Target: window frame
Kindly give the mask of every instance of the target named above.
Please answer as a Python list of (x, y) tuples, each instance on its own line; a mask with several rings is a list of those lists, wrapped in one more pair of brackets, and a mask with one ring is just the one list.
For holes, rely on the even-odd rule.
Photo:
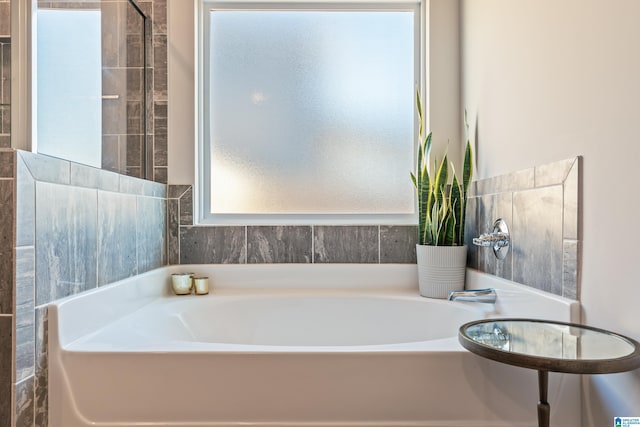
[[(211, 213), (210, 195), (211, 191), (209, 128), (208, 121), (209, 71), (209, 24), (208, 13), (213, 10), (296, 11), (306, 10), (313, 11), (408, 11), (414, 12), (414, 74), (422, 97), (426, 100), (424, 87), (426, 64), (426, 46), (427, 0), (368, 1), (364, 0), (346, 3), (339, 3), (334, 0), (322, 1), (306, 1), (302, 0), (284, 1), (261, 0), (248, 2), (229, 0), (198, 0), (196, 47), (196, 132), (197, 137), (195, 194), (194, 201), (195, 223), (205, 225), (299, 225), (303, 224), (362, 225), (382, 224), (389, 225), (415, 224), (417, 220), (417, 203), (414, 195), (414, 211), (409, 214), (325, 214), (321, 213), (287, 214), (266, 213), (262, 214), (240, 213), (227, 214)], [(416, 150), (418, 133), (417, 113), (415, 113), (413, 154)], [(408, 170), (406, 182), (410, 185)]]

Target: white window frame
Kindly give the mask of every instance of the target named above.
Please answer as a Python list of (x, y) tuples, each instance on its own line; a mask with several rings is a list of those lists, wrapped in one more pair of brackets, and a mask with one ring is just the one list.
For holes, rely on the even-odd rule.
[[(357, 224), (361, 225), (376, 224), (394, 225), (413, 224), (417, 223), (417, 203), (414, 197), (414, 212), (410, 214), (329, 214), (316, 213), (312, 214), (212, 214), (210, 207), (210, 156), (207, 101), (209, 93), (207, 76), (209, 75), (207, 52), (209, 48), (209, 25), (208, 12), (212, 10), (253, 10), (278, 11), (301, 10), (336, 11), (414, 11), (414, 67), (414, 72), (422, 98), (426, 99), (424, 85), (427, 67), (427, 20), (428, 0), (394, 0), (388, 1), (366, 0), (344, 3), (335, 0), (319, 1), (307, 1), (303, 0), (281, 1), (261, 0), (249, 2), (230, 0), (197, 0), (198, 6), (196, 32), (196, 70), (197, 76), (195, 88), (196, 108), (196, 131), (198, 142), (196, 153), (196, 176), (194, 206), (196, 224), (235, 225), (271, 225), (328, 224), (337, 225)], [(414, 154), (416, 150), (418, 130), (416, 113), (414, 128)], [(407, 182), (410, 186), (409, 173), (407, 170)]]

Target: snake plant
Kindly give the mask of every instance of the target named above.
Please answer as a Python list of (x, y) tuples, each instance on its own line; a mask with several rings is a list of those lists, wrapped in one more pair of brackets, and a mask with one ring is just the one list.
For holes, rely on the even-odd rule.
[[(446, 154), (440, 163), (431, 161), (432, 132), (424, 136), (425, 131), (422, 102), (418, 91), (416, 91), (416, 99), (419, 122), (419, 142), (418, 146), (416, 172), (410, 174), (417, 195), (419, 219), (419, 236), (418, 243), (422, 245), (447, 246), (460, 246), (464, 244), (465, 213), (466, 209), (468, 188), (473, 173), (471, 141), (467, 138), (463, 164), (462, 180), (458, 179), (452, 162), (450, 163)], [(464, 120), (468, 135), (468, 128), (467, 115), (465, 110)], [(453, 176), (449, 185), (450, 173)], [(435, 174), (431, 173), (434, 168)]]

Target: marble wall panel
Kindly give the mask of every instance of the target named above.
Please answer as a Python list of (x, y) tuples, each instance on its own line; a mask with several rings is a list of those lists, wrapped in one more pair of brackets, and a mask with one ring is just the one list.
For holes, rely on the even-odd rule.
[(11, 31), (10, 30), (10, 3), (4, 2), (0, 2), (0, 36), (6, 37), (10, 35)]
[(48, 427), (48, 330), (48, 310), (47, 306), (37, 307), (35, 314), (36, 331), (35, 352), (36, 356), (35, 365), (35, 379), (34, 400), (35, 426), (40, 427)]
[(96, 287), (96, 250), (97, 190), (65, 186), (43, 182), (36, 182), (36, 272), (36, 305), (45, 304), (57, 299)]
[(407, 263), (409, 264), (416, 263), (416, 252), (415, 247), (418, 242), (418, 226), (380, 226), (380, 263)]
[(0, 178), (14, 178), (14, 174), (15, 154), (13, 151), (0, 151)]
[(179, 207), (180, 211), (179, 213), (180, 217), (180, 225), (193, 225), (193, 205), (193, 190), (190, 186), (180, 197), (180, 203)]
[[(477, 226), (479, 234), (492, 233), (495, 220), (500, 218), (504, 219), (510, 227), (513, 223), (512, 208), (512, 193), (508, 192), (490, 195), (477, 197)], [(497, 276), (511, 280), (512, 279), (513, 251), (509, 250), (505, 259), (498, 259), (495, 255), (491, 247), (476, 248), (478, 255), (478, 268), (483, 271)]]
[(247, 228), (247, 263), (312, 263), (312, 226), (251, 226)]
[(180, 264), (199, 264), (203, 263), (220, 264), (243, 264), (246, 262), (245, 227), (241, 226), (234, 227), (181, 227), (180, 232)]
[(70, 184), (70, 162), (56, 158), (44, 155), (40, 155), (25, 151), (20, 151), (18, 155), (24, 162), (29, 172), (34, 179), (38, 181), (62, 184)]
[(136, 231), (136, 196), (129, 194), (98, 192), (98, 259), (98, 267), (97, 282), (99, 287), (134, 275), (138, 273), (137, 262)]
[(580, 182), (580, 172), (579, 165), (580, 159), (574, 159), (574, 160), (564, 182), (563, 197), (564, 197), (563, 216), (563, 233), (565, 239), (579, 239), (580, 233), (580, 212), (579, 208), (580, 190), (579, 184)]
[(478, 198), (474, 197), (468, 197), (467, 203), (464, 243), (467, 247), (467, 266), (470, 268), (479, 269), (478, 262), (480, 248), (479, 248), (473, 244), (473, 238), (478, 236), (482, 233), (479, 224), (477, 216), (478, 216)]
[(513, 196), (513, 224), (511, 228), (513, 260), (513, 280), (520, 283), (525, 283), (530, 286), (562, 296), (563, 264), (563, 236), (562, 232), (563, 222), (562, 208), (563, 204), (563, 189), (560, 185), (521, 192), (515, 192)]
[(16, 416), (15, 421), (15, 427), (30, 427), (34, 426), (34, 386), (35, 381), (33, 376), (32, 376), (16, 384), (15, 389), (15, 412)]
[(26, 379), (34, 374), (35, 328), (35, 320), (34, 316), (35, 304), (35, 247), (22, 247), (16, 248), (16, 297), (15, 320), (16, 336), (15, 340), (16, 344), (15, 358), (16, 372), (16, 382)]
[(179, 200), (169, 198), (167, 201), (167, 260), (170, 265), (180, 264), (180, 235), (179, 212)]
[(12, 402), (11, 396), (12, 394), (12, 354), (13, 318), (9, 315), (0, 315), (0, 396), (3, 396), (0, 399), (0, 427), (11, 427), (12, 408), (11, 406)]
[(15, 213), (12, 208), (14, 201), (14, 179), (0, 179), (0, 220), (0, 314), (13, 314), (13, 290), (14, 264), (13, 243), (15, 238), (14, 231), (14, 221)]
[(581, 258), (581, 245), (579, 241), (565, 239), (563, 242), (563, 281), (562, 296), (572, 299), (579, 300), (579, 290), (578, 286), (580, 279), (579, 261)]
[(137, 251), (137, 260), (138, 274), (160, 267), (166, 264), (166, 199), (137, 196), (137, 210), (136, 214), (137, 220), (136, 229)]
[(314, 229), (314, 263), (379, 263), (379, 226), (316, 226)]

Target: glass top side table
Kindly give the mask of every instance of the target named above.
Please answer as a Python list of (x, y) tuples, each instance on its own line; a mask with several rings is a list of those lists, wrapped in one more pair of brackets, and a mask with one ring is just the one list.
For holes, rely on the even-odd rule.
[(496, 361), (520, 367), (538, 370), (538, 376), (540, 400), (538, 404), (538, 427), (550, 427), (550, 406), (547, 401), (548, 379), (548, 372), (584, 374), (600, 374), (622, 372), (640, 368), (640, 343), (627, 337), (605, 330), (577, 324), (531, 319), (486, 319), (463, 324), (459, 330), (459, 341), (464, 348), (480, 356)]

